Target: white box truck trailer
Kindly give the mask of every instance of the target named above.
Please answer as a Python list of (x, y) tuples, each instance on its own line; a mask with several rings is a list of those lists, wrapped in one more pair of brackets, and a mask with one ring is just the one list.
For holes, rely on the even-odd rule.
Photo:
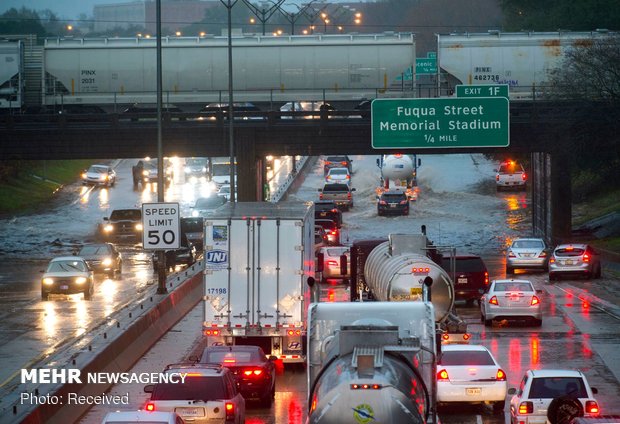
[(305, 359), (306, 313), (310, 298), (307, 281), (309, 277), (314, 277), (314, 205), (310, 202), (283, 202), (275, 204), (267, 202), (240, 202), (227, 204), (205, 214), (204, 256), (205, 260), (204, 283), (204, 302), (205, 310), (203, 330), (208, 346), (246, 344), (261, 346), (267, 355), (275, 355), (285, 363), (303, 363)]

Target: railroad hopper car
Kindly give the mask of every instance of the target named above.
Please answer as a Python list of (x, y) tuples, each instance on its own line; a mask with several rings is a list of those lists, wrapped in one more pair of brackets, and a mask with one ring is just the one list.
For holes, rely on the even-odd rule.
[[(390, 87), (396, 78), (415, 64), (415, 42), (413, 34), (380, 34), (291, 36), (286, 37), (264, 36), (242, 36), (232, 38), (234, 101), (345, 100), (356, 100), (390, 95)], [(44, 105), (63, 104), (122, 104), (156, 102), (156, 40), (152, 38), (103, 38), (99, 39), (47, 39), (44, 46), (43, 101)], [(226, 102), (228, 95), (228, 37), (167, 37), (162, 39), (162, 73), (164, 102), (177, 103)], [(392, 95), (399, 97), (404, 96), (401, 90)]]
[(19, 109), (22, 107), (24, 98), (24, 62), (23, 43), (18, 40), (1, 39), (0, 42), (0, 110)]
[(451, 93), (457, 84), (475, 85), (496, 84), (508, 84), (511, 98), (531, 95), (535, 92), (544, 92), (544, 86), (549, 82), (549, 71), (558, 68), (561, 64), (567, 50), (575, 46), (592, 44), (593, 40), (607, 37), (612, 33), (602, 30), (590, 32), (532, 32), (504, 33), (492, 30), (487, 33), (437, 34), (438, 52), (438, 71), (441, 75), (440, 81), (442, 94), (447, 88)]

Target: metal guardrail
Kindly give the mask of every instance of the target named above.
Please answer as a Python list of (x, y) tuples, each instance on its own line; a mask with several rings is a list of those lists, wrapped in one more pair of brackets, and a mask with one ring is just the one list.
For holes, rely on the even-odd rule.
[(270, 197), (269, 201), (273, 203), (279, 202), (287, 192), (293, 182), (300, 172), (299, 172), (304, 166), (308, 160), (308, 156), (303, 156), (296, 162), (294, 168), (295, 172), (290, 173), (286, 179)]

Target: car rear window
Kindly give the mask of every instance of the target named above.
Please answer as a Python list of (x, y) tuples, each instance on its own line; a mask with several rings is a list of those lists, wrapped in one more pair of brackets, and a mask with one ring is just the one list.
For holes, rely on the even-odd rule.
[(184, 383), (162, 383), (155, 385), (153, 392), (151, 396), (151, 400), (201, 400), (206, 401), (224, 399), (228, 398), (225, 388), (222, 376), (201, 376), (197, 377), (191, 376), (187, 376)]
[(349, 250), (344, 250), (340, 248), (335, 248), (331, 249), (326, 249), (326, 252), (328, 256), (333, 257), (339, 257), (344, 254), (348, 254), (349, 252)]
[(232, 366), (236, 364), (243, 363), (247, 363), (252, 362), (257, 360), (251, 352), (245, 351), (238, 351), (234, 352), (228, 351), (213, 351), (211, 352), (205, 352), (202, 357), (201, 362), (206, 363), (218, 363)]
[(566, 395), (570, 395), (582, 398), (587, 398), (588, 396), (583, 379), (579, 377), (540, 377), (532, 379), (532, 382), (529, 397), (531, 398), (550, 399)]
[(572, 248), (570, 249), (566, 248), (556, 249), (555, 254), (558, 256), (565, 256), (569, 257), (580, 256), (584, 253), (584, 249), (578, 248)]
[(333, 168), (329, 171), (329, 175), (348, 175), (348, 169), (346, 168)]
[(326, 184), (323, 189), (324, 192), (348, 192), (348, 186), (345, 184)]
[(318, 225), (325, 229), (336, 229), (337, 227), (337, 223), (333, 222), (335, 221), (327, 220), (315, 220), (315, 225)]
[(393, 202), (395, 201), (399, 201), (406, 200), (406, 198), (405, 194), (401, 194), (403, 193), (399, 194), (383, 194), (382, 196), (382, 200)]
[[(462, 258), (456, 257), (456, 272), (486, 272), (486, 267), (484, 263), (481, 258), (477, 257), (469, 258)], [(442, 261), (442, 265), (445, 269), (450, 270), (450, 257), (444, 257)]]
[(330, 156), (326, 158), (326, 161), (333, 162), (348, 162), (348, 158), (344, 156)]
[(509, 283), (496, 283), (494, 289), (496, 291), (506, 292), (513, 291), (533, 291), (533, 287), (528, 283), (518, 283), (513, 282)]
[(181, 219), (181, 231), (190, 233), (199, 232), (203, 231), (204, 219), (199, 217), (200, 218), (193, 218)]
[(496, 365), (493, 359), (487, 351), (444, 351), (441, 356), (439, 362), (441, 365), (448, 366), (452, 365), (456, 366), (460, 365), (469, 366)]
[(544, 244), (542, 241), (538, 240), (516, 240), (512, 245), (513, 248), (544, 248)]

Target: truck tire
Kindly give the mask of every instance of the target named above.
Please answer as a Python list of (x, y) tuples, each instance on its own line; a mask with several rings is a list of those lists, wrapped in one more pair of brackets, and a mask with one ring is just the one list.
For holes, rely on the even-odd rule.
[(49, 293), (48, 293), (43, 290), (41, 290), (41, 297), (43, 301), (48, 301), (49, 299)]
[(551, 424), (569, 424), (574, 417), (584, 417), (584, 410), (580, 401), (571, 397), (563, 396), (553, 399), (549, 406), (547, 413), (547, 418)]
[(514, 274), (514, 268), (510, 267), (506, 267), (506, 273), (507, 275), (512, 274)]
[(88, 301), (92, 300), (93, 293), (94, 289), (93, 285), (91, 284), (88, 289), (84, 291), (84, 300), (88, 300)]
[(484, 324), (487, 328), (488, 327), (492, 326), (492, 320), (490, 319), (486, 319), (486, 316), (484, 320)]
[(542, 325), (542, 319), (533, 319), (533, 325), (536, 327), (541, 327)]
[(495, 414), (499, 414), (504, 412), (505, 404), (505, 400), (501, 400), (503, 401), (495, 402), (493, 404), (493, 413)]

